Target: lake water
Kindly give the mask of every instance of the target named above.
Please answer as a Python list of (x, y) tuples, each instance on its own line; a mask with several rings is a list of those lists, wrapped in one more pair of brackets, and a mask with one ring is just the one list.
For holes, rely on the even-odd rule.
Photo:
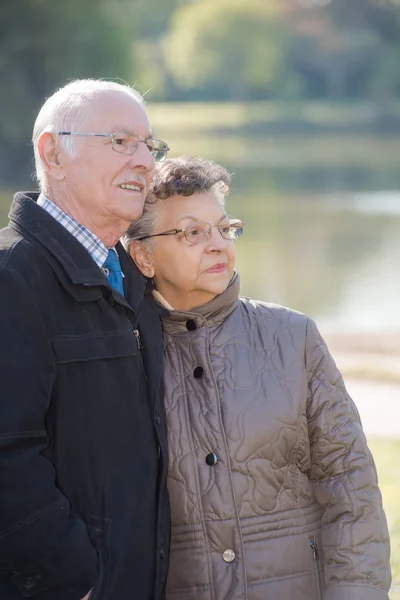
[(315, 318), (323, 331), (400, 331), (400, 139), (362, 136), (356, 137), (271, 138), (259, 136), (201, 137), (169, 135), (168, 140), (174, 156), (182, 153), (199, 154), (218, 161), (234, 173), (232, 190), (228, 200), (228, 213), (245, 221), (245, 236), (237, 242), (237, 265), (241, 276), (242, 293), (260, 299), (286, 305), (306, 313)]

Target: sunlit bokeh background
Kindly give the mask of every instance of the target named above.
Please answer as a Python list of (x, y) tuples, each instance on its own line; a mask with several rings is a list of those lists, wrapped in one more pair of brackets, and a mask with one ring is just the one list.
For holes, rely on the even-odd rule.
[(0, 9), (0, 225), (5, 225), (13, 190), (35, 188), (30, 140), (33, 121), (46, 96), (73, 77), (100, 77), (128, 81), (144, 93), (156, 135), (170, 144), (172, 157), (183, 153), (203, 155), (221, 162), (234, 174), (229, 203), (229, 214), (245, 220), (245, 237), (236, 243), (243, 294), (292, 307), (313, 316), (324, 334), (358, 406), (377, 463), (392, 537), (394, 582), (391, 599), (400, 599), (400, 12), (400, 0), (89, 0), (58, 3), (53, 0), (3, 0)]

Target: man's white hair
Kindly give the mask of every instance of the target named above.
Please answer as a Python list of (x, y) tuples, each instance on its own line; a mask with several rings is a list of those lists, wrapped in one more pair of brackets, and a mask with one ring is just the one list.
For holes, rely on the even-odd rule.
[[(79, 79), (71, 82), (59, 89), (46, 100), (39, 113), (34, 125), (32, 140), (34, 151), (36, 178), (42, 190), (45, 170), (38, 151), (38, 144), (40, 136), (47, 131), (54, 133), (62, 131), (79, 131), (84, 125), (89, 113), (87, 109), (88, 105), (93, 99), (106, 92), (116, 91), (128, 94), (144, 108), (144, 101), (142, 95), (136, 90), (128, 85), (106, 80), (86, 79)], [(60, 143), (71, 158), (75, 158), (78, 152), (76, 136), (60, 136)]]

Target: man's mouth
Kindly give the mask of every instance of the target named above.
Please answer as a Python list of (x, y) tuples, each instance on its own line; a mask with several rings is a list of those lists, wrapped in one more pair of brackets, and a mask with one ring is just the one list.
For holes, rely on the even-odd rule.
[(139, 184), (134, 184), (124, 183), (117, 186), (123, 189), (135, 191), (142, 193), (143, 191), (143, 185)]

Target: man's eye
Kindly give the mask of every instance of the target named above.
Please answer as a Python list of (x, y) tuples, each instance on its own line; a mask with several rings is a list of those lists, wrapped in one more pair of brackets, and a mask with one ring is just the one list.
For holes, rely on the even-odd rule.
[(220, 229), (221, 229), (222, 233), (227, 234), (229, 234), (231, 232), (231, 228), (233, 230), (229, 224), (225, 225), (222, 225)]
[(124, 139), (126, 138), (114, 138), (114, 143), (117, 145), (123, 145), (126, 140)]
[(154, 151), (155, 147), (154, 141), (151, 139), (147, 139), (145, 143), (149, 151), (152, 152)]

